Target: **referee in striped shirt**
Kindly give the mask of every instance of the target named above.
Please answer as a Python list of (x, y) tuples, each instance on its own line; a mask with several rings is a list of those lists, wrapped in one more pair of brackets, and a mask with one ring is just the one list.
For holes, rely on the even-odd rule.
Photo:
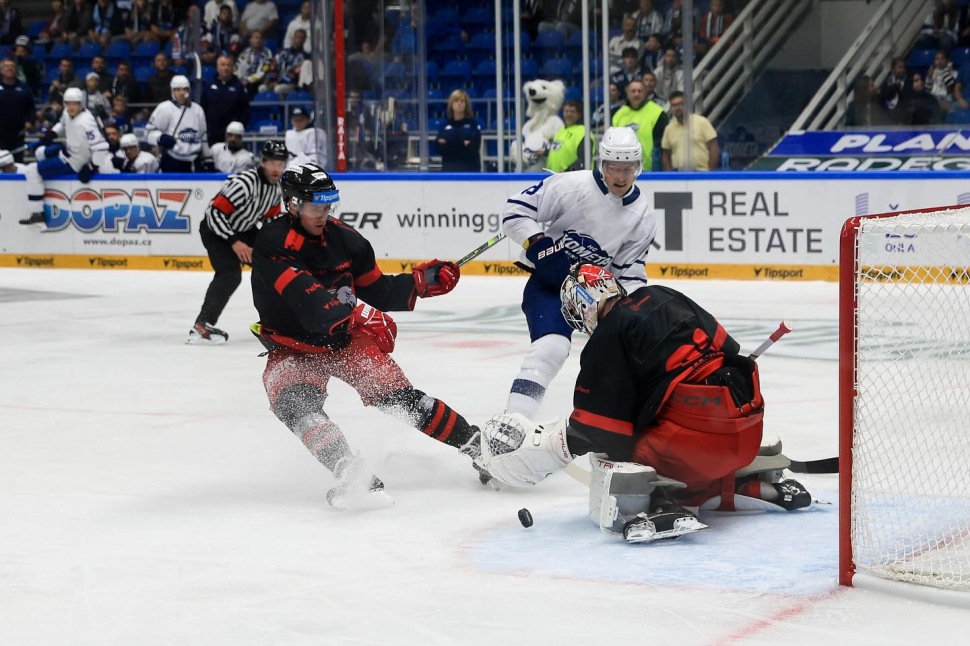
[(230, 176), (219, 193), (210, 203), (200, 227), (201, 236), (215, 274), (209, 286), (200, 312), (187, 340), (188, 344), (221, 344), (227, 341), (229, 335), (215, 326), (224, 308), (241, 281), (241, 263), (250, 264), (259, 222), (276, 217), (281, 213), (281, 191), (278, 182), (290, 157), (283, 141), (270, 140), (265, 143), (261, 152), (260, 167)]

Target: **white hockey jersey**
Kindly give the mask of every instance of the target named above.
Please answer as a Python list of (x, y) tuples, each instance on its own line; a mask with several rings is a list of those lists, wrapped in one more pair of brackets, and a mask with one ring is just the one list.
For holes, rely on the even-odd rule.
[(234, 152), (230, 150), (225, 142), (221, 142), (213, 145), (211, 149), (214, 165), (217, 171), (222, 173), (231, 174), (241, 172), (255, 168), (257, 164), (253, 155), (250, 151), (245, 148), (241, 148)]
[(159, 104), (153, 112), (146, 127), (148, 143), (156, 147), (161, 134), (168, 134), (176, 139), (176, 145), (167, 152), (172, 158), (183, 161), (193, 161), (201, 154), (203, 158), (208, 158), (210, 154), (207, 138), (207, 128), (206, 117), (200, 105), (190, 101), (184, 106), (180, 105), (172, 99)]
[[(326, 144), (326, 133), (322, 129), (308, 127), (301, 131), (290, 129), (285, 132), (285, 144), (288, 151), (292, 156), (287, 166), (292, 167), (307, 163), (316, 163), (325, 168), (327, 167)], [(322, 146), (321, 154), (318, 154), (317, 142), (318, 138)]]
[[(552, 174), (535, 185), (508, 199), (502, 230), (520, 246), (531, 236), (543, 232), (562, 244), (571, 261), (597, 265), (609, 269), (629, 291), (646, 284), (645, 261), (657, 229), (656, 213), (636, 185), (624, 198), (612, 196), (598, 169)], [(531, 265), (523, 253), (521, 260), (525, 265)]]
[(154, 155), (141, 149), (134, 160), (129, 160), (122, 150), (115, 154), (124, 161), (120, 172), (125, 173), (143, 174), (150, 173), (159, 173), (159, 161)]
[(111, 166), (110, 159), (109, 145), (102, 133), (94, 116), (86, 110), (82, 110), (76, 117), (72, 118), (65, 108), (59, 122), (52, 127), (54, 131), (65, 140), (64, 147), (67, 152), (60, 152), (60, 159), (69, 165), (75, 172), (89, 162), (93, 162), (96, 166)]

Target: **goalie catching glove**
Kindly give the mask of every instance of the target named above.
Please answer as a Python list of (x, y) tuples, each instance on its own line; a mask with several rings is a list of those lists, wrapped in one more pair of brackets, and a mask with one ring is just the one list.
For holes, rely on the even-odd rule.
[(535, 423), (518, 413), (495, 415), (485, 425), (482, 435), (482, 458), (485, 467), (492, 477), (509, 486), (520, 487), (534, 485), (563, 468), (572, 461), (573, 457), (567, 446), (566, 429), (567, 423), (565, 419), (542, 423)]
[(351, 317), (348, 330), (351, 335), (364, 334), (373, 338), (380, 350), (386, 354), (393, 351), (397, 332), (397, 325), (387, 314), (362, 303), (355, 308)]
[(422, 298), (429, 298), (445, 294), (453, 290), (460, 278), (460, 269), (456, 263), (449, 261), (440, 261), (436, 259), (414, 266), (413, 275), (418, 296)]

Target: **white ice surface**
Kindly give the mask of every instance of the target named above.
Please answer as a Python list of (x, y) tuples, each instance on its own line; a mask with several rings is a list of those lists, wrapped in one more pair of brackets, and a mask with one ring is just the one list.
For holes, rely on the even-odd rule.
[[(600, 534), (585, 517), (585, 488), (562, 474), (531, 490), (494, 491), (480, 486), (465, 458), (400, 423), (362, 406), (352, 389), (333, 383), (327, 411), (373, 464), (397, 504), (388, 511), (354, 514), (329, 513), (323, 500), (330, 476), (270, 412), (261, 384), (261, 348), (246, 330), (255, 317), (246, 276), (220, 323), (230, 334), (229, 345), (211, 348), (182, 345), (209, 279), (207, 274), (0, 269), (0, 645), (85, 645), (452, 644), (861, 645), (966, 643), (970, 612), (836, 586), (837, 506), (793, 514), (704, 515), (712, 530), (667, 544), (627, 546)], [(673, 282), (717, 316), (746, 349), (753, 349), (785, 317), (797, 329), (760, 360), (767, 409), (766, 433), (782, 436), (786, 453), (798, 459), (823, 458), (837, 453), (836, 285), (823, 283)], [(417, 313), (395, 315), (401, 327), (395, 356), (415, 385), (441, 398), (477, 424), (500, 410), (528, 343), (519, 303), (521, 280), (466, 277), (451, 296), (419, 302)], [(565, 370), (549, 391), (542, 411), (547, 418), (567, 414), (582, 341), (577, 338)], [(800, 478), (814, 494), (835, 501), (837, 484), (834, 475)], [(536, 524), (527, 531), (515, 519), (521, 507), (530, 508)]]

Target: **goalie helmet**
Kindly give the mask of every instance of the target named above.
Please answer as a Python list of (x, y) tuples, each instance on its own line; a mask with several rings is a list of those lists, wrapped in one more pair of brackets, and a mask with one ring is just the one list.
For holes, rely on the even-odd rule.
[(628, 127), (610, 127), (605, 133), (599, 147), (599, 160), (601, 167), (604, 162), (633, 162), (637, 164), (636, 175), (638, 176), (642, 170), (643, 154), (642, 147), (636, 132)]
[(626, 296), (626, 292), (611, 273), (605, 269), (594, 265), (586, 265), (575, 264), (564, 281), (560, 291), (561, 309), (565, 321), (574, 329), (592, 336), (606, 302), (613, 298)]
[(314, 163), (308, 163), (286, 170), (281, 177), (280, 184), (285, 208), (288, 212), (291, 206), (297, 215), (303, 203), (324, 204), (330, 204), (330, 216), (334, 215), (339, 204), (339, 193), (333, 180), (323, 167)]

